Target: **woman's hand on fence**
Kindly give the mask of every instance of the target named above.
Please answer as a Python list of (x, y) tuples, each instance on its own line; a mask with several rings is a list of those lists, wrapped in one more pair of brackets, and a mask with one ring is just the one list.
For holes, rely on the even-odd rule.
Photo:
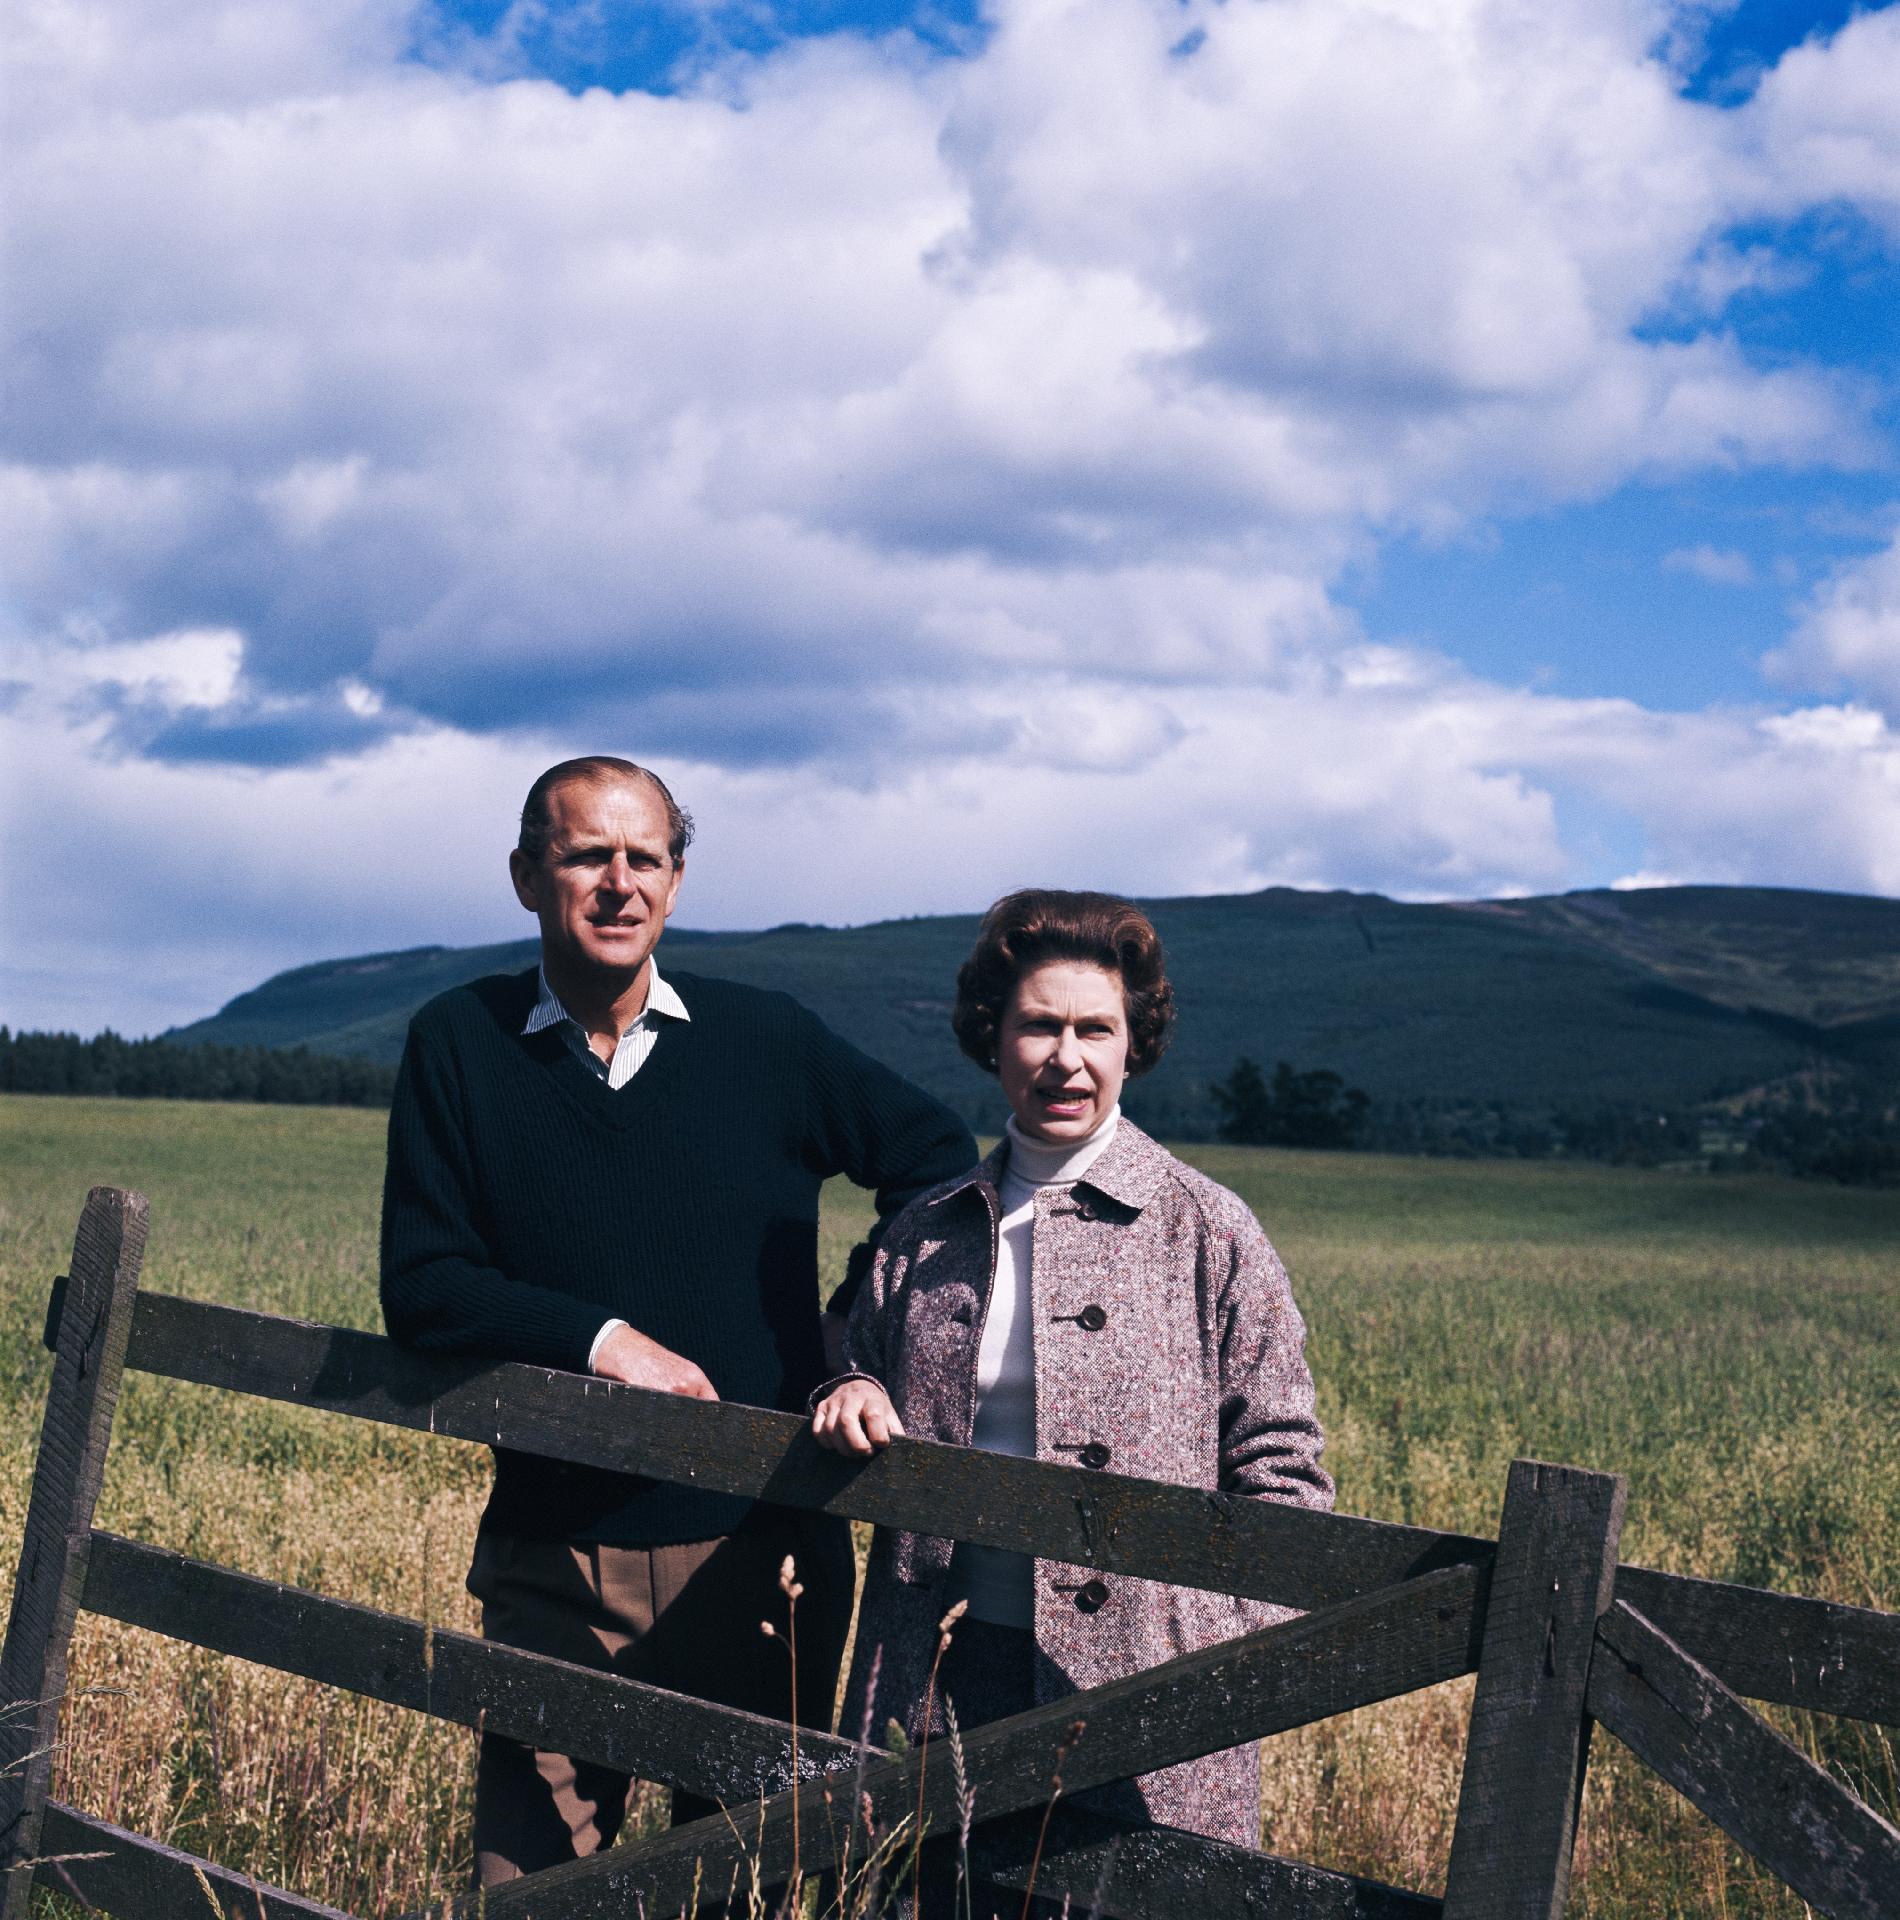
[(820, 1445), (842, 1454), (865, 1457), (886, 1446), (893, 1437), (904, 1435), (904, 1428), (884, 1388), (875, 1381), (854, 1378), (832, 1391), (813, 1413), (812, 1432)]
[(594, 1359), (594, 1373), (624, 1383), (710, 1401), (720, 1398), (706, 1375), (695, 1363), (624, 1324), (606, 1337)]

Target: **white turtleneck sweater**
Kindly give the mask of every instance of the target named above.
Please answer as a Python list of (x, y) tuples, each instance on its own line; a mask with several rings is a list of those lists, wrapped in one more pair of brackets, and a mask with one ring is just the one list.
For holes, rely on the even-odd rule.
[[(1006, 1127), (1009, 1150), (999, 1185), (1001, 1212), (996, 1268), (978, 1353), (973, 1445), (1026, 1457), (1035, 1457), (1035, 1348), (1031, 1277), (1035, 1204), (1039, 1191), (1073, 1185), (1109, 1145), (1120, 1116), (1118, 1106), (1094, 1132), (1075, 1143), (1049, 1144), (1024, 1134), (1012, 1116)], [(967, 1599), (971, 1615), (996, 1624), (1028, 1629), (1033, 1626), (1032, 1561), (1020, 1554), (964, 1543), (957, 1547), (949, 1578), (949, 1600)]]

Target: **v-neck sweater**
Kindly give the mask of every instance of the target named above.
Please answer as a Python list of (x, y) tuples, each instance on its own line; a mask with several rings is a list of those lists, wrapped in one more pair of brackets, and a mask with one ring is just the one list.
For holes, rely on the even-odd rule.
[[(691, 1019), (667, 1024), (641, 1071), (617, 1090), (586, 1069), (553, 1031), (521, 1032), (537, 990), (533, 972), (488, 978), (439, 996), (414, 1017), (392, 1104), (382, 1230), (382, 1303), (392, 1335), (426, 1352), (478, 1355), (582, 1373), (603, 1318), (616, 1317), (702, 1367), (722, 1399), (794, 1411), (825, 1372), (818, 1316), (818, 1200), (823, 1179), (840, 1172), (878, 1189), (880, 1227), (916, 1194), (974, 1162), (969, 1132), (932, 1098), (840, 1039), (790, 997), (725, 981), (670, 973)], [(642, 1546), (712, 1538), (732, 1531), (751, 1504), (744, 1499), (497, 1450), (496, 1486), (482, 1525), (492, 1531)], [(836, 1305), (846, 1307), (872, 1252), (871, 1240), (853, 1252)]]

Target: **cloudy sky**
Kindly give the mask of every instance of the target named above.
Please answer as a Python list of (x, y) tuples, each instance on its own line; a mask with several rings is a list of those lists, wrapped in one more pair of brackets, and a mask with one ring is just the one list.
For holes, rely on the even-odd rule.
[(1425, 899), (1683, 879), (1900, 891), (1900, 8), (1680, 0), (514, 0), (23, 0), (8, 10), (0, 735), (7, 810), (0, 1018), (141, 1033), (206, 1012), (276, 968), (327, 955), (526, 934), (501, 863), (524, 785), (552, 757), (604, 749), (652, 760), (701, 818), (681, 919), (725, 927), (969, 908), (1030, 880), (1170, 893), (1337, 884)]

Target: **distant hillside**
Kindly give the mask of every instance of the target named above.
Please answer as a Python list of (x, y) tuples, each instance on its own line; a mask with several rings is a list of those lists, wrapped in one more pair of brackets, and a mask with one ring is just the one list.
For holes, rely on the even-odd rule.
[[(1498, 1103), (1515, 1112), (1571, 1111), (1601, 1104), (1685, 1107), (1785, 1081), (1820, 1064), (1900, 1072), (1900, 901), (1789, 890), (1694, 887), (1417, 907), (1368, 894), (1287, 891), (1145, 902), (1168, 946), (1182, 1012), (1175, 1048), (1129, 1102), (1137, 1116), (1166, 1131), (1205, 1132), (1212, 1118), (1205, 1089), (1242, 1055), (1333, 1068), (1381, 1102)], [(747, 935), (669, 932), (661, 950), (665, 965), (789, 990), (854, 1042), (931, 1087), (977, 1124), (996, 1125), (997, 1094), (958, 1053), (946, 1023), (956, 969), (975, 932), (974, 915), (902, 920), (849, 929), (791, 926)], [(410, 1014), (430, 996), (471, 977), (533, 965), (531, 941), (473, 949), (434, 947), (320, 963), (280, 975), (170, 1038), (238, 1045), (307, 1045), (319, 1051), (394, 1061)]]

